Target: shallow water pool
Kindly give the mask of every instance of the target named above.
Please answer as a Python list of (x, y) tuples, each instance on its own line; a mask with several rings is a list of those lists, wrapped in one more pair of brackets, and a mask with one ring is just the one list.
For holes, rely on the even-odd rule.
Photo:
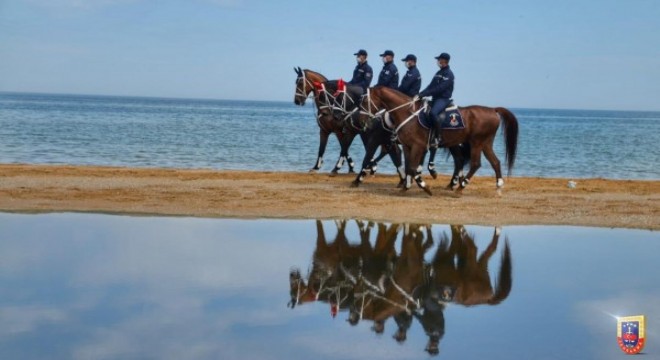
[(400, 359), (429, 357), (437, 351), (442, 358), (481, 359), (619, 359), (625, 356), (616, 343), (616, 316), (645, 314), (647, 319), (647, 344), (644, 351), (650, 358), (660, 358), (657, 327), (660, 322), (660, 233), (643, 230), (545, 226), (513, 226), (497, 229), (492, 227), (435, 225), (431, 226), (381, 224), (353, 221), (238, 220), (115, 216), (87, 214), (56, 214), (38, 215), (0, 214), (0, 359), (312, 359)]

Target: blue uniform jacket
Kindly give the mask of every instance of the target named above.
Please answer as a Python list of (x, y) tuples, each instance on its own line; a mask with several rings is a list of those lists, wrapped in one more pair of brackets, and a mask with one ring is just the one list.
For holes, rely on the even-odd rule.
[(411, 97), (415, 96), (419, 93), (421, 86), (421, 76), (419, 71), (416, 66), (412, 66), (414, 67), (409, 68), (404, 76), (398, 89), (401, 92)]
[(433, 100), (440, 99), (451, 99), (454, 87), (454, 75), (448, 65), (438, 71), (435, 75), (431, 82), (423, 91), (418, 94), (421, 97), (433, 96)]
[(379, 75), (377, 86), (386, 86), (393, 89), (398, 89), (399, 76), (397, 67), (395, 66), (393, 62), (388, 62), (390, 63), (385, 63)]
[(357, 85), (362, 87), (364, 93), (366, 90), (369, 86), (372, 80), (373, 76), (373, 69), (369, 66), (367, 62), (360, 64), (358, 63), (353, 73), (353, 77), (348, 84)]

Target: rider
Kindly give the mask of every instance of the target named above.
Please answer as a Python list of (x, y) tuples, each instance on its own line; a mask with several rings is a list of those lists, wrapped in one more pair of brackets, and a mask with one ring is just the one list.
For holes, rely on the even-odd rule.
[(411, 97), (412, 97), (418, 94), (421, 86), (421, 76), (419, 71), (416, 65), (417, 59), (414, 54), (408, 54), (402, 61), (406, 63), (407, 71), (401, 82), (401, 84), (398, 88), (399, 91)]
[(399, 75), (397, 67), (393, 63), (394, 56), (394, 52), (391, 50), (386, 50), (383, 54), (379, 54), (382, 58), (384, 64), (382, 69), (379, 75), (378, 82), (376, 86), (385, 86), (394, 89), (398, 88)]
[(357, 64), (355, 68), (353, 74), (353, 78), (349, 82), (349, 84), (356, 85), (360, 86), (365, 94), (366, 90), (369, 86), (372, 80), (373, 74), (373, 70), (367, 62), (367, 57), (368, 55), (366, 50), (360, 49), (357, 53), (353, 54), (357, 57)]
[(439, 116), (451, 102), (451, 98), (454, 87), (454, 75), (449, 66), (450, 55), (447, 53), (443, 53), (436, 57), (440, 69), (435, 75), (430, 84), (413, 99), (415, 100), (428, 96), (432, 96), (432, 104), (430, 112), (431, 120), (434, 124), (435, 132), (434, 138), (438, 138), (437, 142), (437, 146), (442, 146), (442, 142), (440, 138), (440, 121), (437, 120)]

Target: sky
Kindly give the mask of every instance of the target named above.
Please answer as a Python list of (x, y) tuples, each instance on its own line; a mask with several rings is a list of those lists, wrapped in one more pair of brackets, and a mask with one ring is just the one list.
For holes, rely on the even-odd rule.
[(452, 55), (451, 65), (456, 77), (454, 98), (458, 104), (512, 107), (623, 110), (660, 110), (660, 3), (656, 0), (497, 0), (323, 1), (221, 0), (0, 0), (0, 91), (194, 98), (293, 101), (296, 66), (315, 70), (332, 79), (350, 79), (355, 63), (354, 53), (362, 47), (370, 53), (369, 62), (377, 74), (383, 66), (379, 54), (388, 48), (394, 51), (401, 76), (406, 71), (400, 59), (410, 52), (416, 54), (425, 87), (438, 68), (433, 57), (444, 51)]

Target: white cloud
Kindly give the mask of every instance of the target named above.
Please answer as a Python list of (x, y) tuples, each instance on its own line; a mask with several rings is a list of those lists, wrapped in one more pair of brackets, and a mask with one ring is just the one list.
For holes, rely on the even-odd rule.
[(0, 308), (0, 336), (28, 332), (43, 324), (60, 322), (66, 319), (66, 315), (64, 311), (55, 308), (42, 306), (8, 306)]

